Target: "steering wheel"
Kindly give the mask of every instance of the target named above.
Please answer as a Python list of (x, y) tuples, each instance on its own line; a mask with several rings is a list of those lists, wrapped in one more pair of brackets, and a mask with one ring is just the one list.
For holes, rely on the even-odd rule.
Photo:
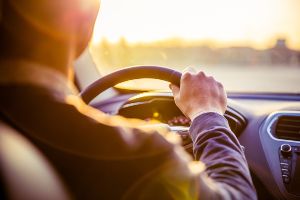
[[(92, 100), (102, 92), (115, 85), (122, 82), (135, 79), (145, 78), (149, 78), (158, 79), (170, 82), (178, 86), (180, 86), (181, 73), (175, 70), (169, 68), (157, 66), (138, 66), (126, 68), (119, 70), (99, 79), (93, 83), (89, 86), (80, 94), (84, 102), (88, 104)], [(227, 110), (230, 110), (227, 115), (225, 112), (225, 115), (231, 125), (231, 129), (236, 131), (237, 133), (241, 132), (246, 125), (245, 119), (238, 113), (234, 110), (228, 107)], [(192, 142), (189, 137), (188, 131), (189, 127), (175, 126), (169, 126), (170, 130), (180, 135), (183, 139), (183, 145), (187, 151), (192, 153)]]
[(126, 81), (135, 79), (148, 78), (158, 79), (170, 82), (178, 86), (180, 85), (180, 79), (182, 74), (175, 70), (169, 68), (157, 66), (137, 66), (121, 69), (99, 79), (86, 88), (80, 95), (84, 102), (88, 104), (92, 100), (101, 93), (107, 89), (114, 86), (119, 83)]
[[(137, 66), (135, 67), (131, 67), (122, 69), (112, 73), (99, 79), (86, 88), (80, 95), (85, 103), (87, 104), (102, 92), (111, 87), (119, 83), (130, 80), (144, 78), (152, 78), (167, 81), (180, 87), (180, 79), (182, 74), (175, 70), (169, 68), (157, 66)], [(187, 152), (192, 153), (192, 142), (189, 136), (188, 127), (184, 127), (168, 126), (170, 130), (178, 134), (182, 137), (183, 141), (183, 145)]]

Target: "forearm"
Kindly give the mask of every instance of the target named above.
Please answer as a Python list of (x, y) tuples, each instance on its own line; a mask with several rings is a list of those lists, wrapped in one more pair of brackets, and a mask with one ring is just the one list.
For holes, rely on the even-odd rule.
[[(219, 189), (216, 191), (211, 191), (209, 192), (220, 193), (212, 195), (232, 199), (256, 199), (256, 194), (252, 183), (251, 178), (245, 157), (243, 151), (239, 142), (233, 133), (230, 129), (226, 119), (221, 115), (214, 113), (206, 113), (197, 117), (193, 122), (190, 130), (194, 148), (194, 155), (197, 160), (199, 160), (205, 164), (206, 168), (207, 179), (211, 179), (213, 184)], [(207, 184), (208, 181), (203, 181), (203, 184)]]

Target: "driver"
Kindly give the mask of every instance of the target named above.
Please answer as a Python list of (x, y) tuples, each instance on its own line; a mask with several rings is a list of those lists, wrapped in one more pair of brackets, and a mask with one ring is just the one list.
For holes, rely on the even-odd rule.
[(225, 91), (220, 83), (202, 72), (197, 73), (190, 70), (185, 71), (181, 79), (181, 86), (170, 85), (176, 104), (192, 122), (190, 133), (193, 143), (194, 160), (181, 148), (177, 137), (163, 129), (157, 130), (146, 128), (143, 121), (126, 119), (119, 116), (109, 116), (84, 104), (72, 83), (74, 61), (86, 48), (92, 33), (100, 2), (96, 0), (2, 0), (2, 16), (0, 28), (0, 61), (0, 107), (1, 117), (19, 130), (40, 148), (53, 164), (71, 191), (74, 197), (78, 199), (237, 199), (256, 199), (256, 194), (242, 148), (223, 115), (227, 105)]

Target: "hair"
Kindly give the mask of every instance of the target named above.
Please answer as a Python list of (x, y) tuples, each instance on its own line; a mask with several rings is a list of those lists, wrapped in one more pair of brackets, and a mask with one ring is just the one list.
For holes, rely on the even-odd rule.
[[(91, 36), (93, 23), (97, 16), (98, 6), (97, 0), (89, 0), (87, 9), (81, 9), (80, 4), (87, 0), (77, 0), (75, 4), (70, 6), (68, 4), (73, 2), (73, 0), (40, 0), (41, 3), (33, 4), (34, 0), (28, 1), (33, 5), (27, 5), (25, 0), (0, 0), (0, 27), (0, 57), (8, 58), (9, 57), (36, 57), (44, 52), (50, 52), (67, 50), (72, 52), (75, 56), (79, 56), (86, 47)], [(65, 23), (68, 21), (59, 20), (59, 18), (73, 12), (73, 8), (80, 11), (76, 17), (76, 15), (66, 18), (73, 23)], [(43, 13), (38, 11), (37, 9), (49, 9), (48, 12)], [(27, 18), (23, 17), (24, 13), (29, 16)], [(45, 8), (48, 4), (52, 6), (49, 8)], [(43, 51), (38, 51), (37, 48), (41, 48)], [(33, 11), (34, 11), (31, 16), (29, 11)], [(41, 15), (46, 15), (42, 17), (37, 17)], [(35, 48), (38, 53), (33, 51)]]

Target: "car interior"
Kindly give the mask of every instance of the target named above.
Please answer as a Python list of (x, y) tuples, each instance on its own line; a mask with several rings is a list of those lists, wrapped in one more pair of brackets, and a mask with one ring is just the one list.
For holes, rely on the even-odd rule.
[[(228, 106), (225, 116), (229, 123), (232, 130), (238, 138), (241, 144), (245, 149), (245, 153), (257, 191), (259, 199), (300, 199), (299, 186), (300, 176), (299, 172), (300, 160), (300, 144), (299, 140), (300, 120), (300, 101), (299, 96), (292, 94), (257, 94), (253, 93), (244, 94), (228, 93)], [(130, 118), (137, 118), (145, 120), (152, 118), (158, 119), (163, 123), (168, 124), (170, 129), (178, 134), (182, 137), (182, 145), (188, 152), (192, 153), (192, 145), (188, 135), (189, 120), (185, 120), (183, 113), (176, 107), (171, 91), (150, 91), (146, 92), (134, 91), (125, 91), (121, 89), (113, 89), (107, 90), (111, 86), (125, 80), (135, 78), (152, 78), (154, 73), (156, 78), (163, 79), (178, 84), (178, 80), (175, 76), (180, 76), (180, 73), (171, 69), (155, 66), (140, 66), (136, 67), (122, 69), (94, 82), (87, 87), (81, 94), (83, 100), (99, 110), (112, 115), (121, 115)], [(79, 63), (85, 59), (90, 60), (91, 55), (87, 52), (79, 59)], [(108, 98), (104, 99), (96, 95), (105, 90)], [(77, 83), (84, 85), (86, 80), (81, 81), (78, 76)], [(76, 64), (76, 70), (80, 71), (82, 66)], [(95, 65), (90, 61), (84, 62)], [(94, 101), (90, 101), (95, 97)]]
[[(300, 48), (291, 51), (291, 55), (286, 53), (281, 49), (275, 52), (276, 47), (280, 48), (286, 44), (284, 39), (278, 39), (273, 49), (268, 52), (261, 50), (254, 51), (247, 49), (233, 49), (221, 47), (224, 52), (198, 49), (200, 53), (211, 51), (211, 57), (219, 55), (217, 65), (225, 60), (234, 57), (233, 62), (238, 63), (239, 66), (248, 65), (240, 62), (239, 58), (256, 58), (255, 62), (259, 63), (260, 55), (275, 55), (274, 59), (268, 60), (269, 67), (267, 72), (263, 72), (258, 66), (253, 74), (242, 71), (243, 76), (238, 78), (239, 74), (230, 74), (230, 69), (223, 68), (221, 71), (226, 78), (230, 79), (237, 88), (240, 83), (242, 89), (228, 89), (228, 105), (225, 115), (232, 130), (243, 147), (259, 199), (300, 199)], [(177, 60), (184, 58), (176, 55), (172, 57), (170, 51), (175, 52), (174, 48), (164, 44), (164, 53), (157, 55), (159, 59), (153, 61), (149, 57), (154, 56), (144, 49), (151, 48), (142, 45), (131, 47), (121, 38), (118, 45), (123, 44), (123, 51), (130, 50), (130, 54), (125, 57), (135, 57), (135, 61), (128, 60), (124, 63), (124, 55), (111, 52), (105, 53), (104, 56), (109, 57), (110, 62), (101, 60), (99, 51), (95, 53), (96, 47), (91, 44), (77, 60), (74, 65), (75, 75), (74, 83), (77, 87), (84, 102), (104, 113), (111, 115), (119, 115), (129, 118), (136, 118), (147, 121), (154, 119), (168, 126), (169, 130), (181, 136), (183, 148), (192, 155), (192, 142), (188, 135), (190, 120), (179, 110), (174, 101), (171, 91), (162, 86), (168, 82), (180, 85), (181, 69), (178, 65), (189, 64), (184, 62), (173, 65), (175, 56)], [(72, 199), (72, 193), (47, 159), (17, 128), (12, 126), (1, 117), (0, 130), (0, 199)], [(262, 74), (267, 76), (277, 63), (284, 66), (277, 74), (280, 78), (269, 79), (261, 77), (261, 84), (256, 86), (257, 76)], [(102, 38), (101, 49), (114, 48)], [(183, 45), (180, 49), (179, 53), (195, 49), (197, 46), (187, 47)], [(145, 60), (140, 60), (134, 54), (143, 50)], [(207, 57), (201, 59), (194, 64), (211, 63)], [(100, 64), (117, 67), (105, 71)], [(283, 58), (292, 57), (288, 61), (277, 58), (283, 53)], [(146, 81), (149, 87), (131, 87), (144, 85)], [(155, 52), (162, 50), (152, 46)], [(136, 82), (126, 82), (134, 79), (140, 79)], [(214, 69), (203, 68), (213, 73)], [(158, 79), (166, 82), (157, 82), (153, 79)], [(122, 57), (122, 62), (115, 62)], [(266, 92), (265, 88), (272, 88)], [(279, 67), (274, 67), (275, 72)], [(95, 29), (95, 35), (99, 30)], [(242, 79), (248, 79), (244, 83)], [(249, 89), (252, 85), (254, 89)], [(165, 52), (168, 56), (164, 57)]]

